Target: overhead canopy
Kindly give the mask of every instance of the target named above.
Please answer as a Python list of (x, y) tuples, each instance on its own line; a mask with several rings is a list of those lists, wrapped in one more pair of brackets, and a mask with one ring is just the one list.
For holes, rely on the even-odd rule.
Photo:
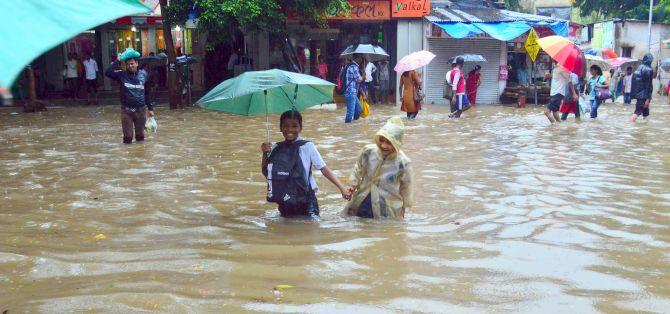
[(471, 37), (485, 33), (494, 38), (503, 41), (509, 41), (516, 38), (529, 31), (531, 28), (544, 26), (548, 27), (557, 35), (568, 37), (569, 29), (568, 21), (541, 16), (491, 8), (464, 8), (460, 9), (448, 7), (450, 8), (436, 8), (431, 15), (427, 16), (426, 19), (443, 29), (447, 34), (453, 38), (462, 38)]
[(39, 0), (5, 1), (0, 1), (0, 19), (5, 27), (0, 34), (0, 50), (3, 54), (0, 58), (0, 85), (9, 88), (22, 69), (38, 56), (81, 32), (122, 16), (149, 12), (150, 9), (137, 0), (51, 0), (47, 1)]

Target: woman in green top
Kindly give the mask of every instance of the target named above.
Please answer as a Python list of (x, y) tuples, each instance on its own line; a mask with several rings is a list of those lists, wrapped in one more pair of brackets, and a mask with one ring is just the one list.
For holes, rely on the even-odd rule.
[(590, 116), (593, 119), (597, 118), (597, 111), (601, 104), (603, 100), (598, 98), (597, 95), (596, 88), (608, 88), (609, 84), (608, 83), (603, 76), (602, 69), (596, 65), (591, 65), (590, 70), (591, 77), (589, 80), (589, 85), (590, 91), (589, 95), (590, 103), (591, 107)]

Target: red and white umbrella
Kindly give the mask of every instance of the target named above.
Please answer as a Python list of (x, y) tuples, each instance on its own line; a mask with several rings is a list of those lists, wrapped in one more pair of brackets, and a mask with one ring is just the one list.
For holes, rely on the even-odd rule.
[(410, 71), (415, 70), (428, 64), (435, 58), (435, 54), (425, 50), (415, 52), (408, 55), (399, 60), (394, 68), (395, 72), (402, 73), (406, 71)]

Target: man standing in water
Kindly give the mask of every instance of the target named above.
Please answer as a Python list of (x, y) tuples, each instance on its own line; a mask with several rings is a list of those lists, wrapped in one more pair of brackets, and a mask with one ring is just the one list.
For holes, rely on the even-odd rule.
[(453, 104), (455, 111), (449, 116), (455, 118), (460, 118), (461, 114), (471, 108), (466, 92), (465, 83), (465, 79), (462, 72), (462, 68), (464, 64), (464, 59), (460, 56), (455, 58), (454, 63), (457, 65), (449, 73), (451, 80), (446, 80), (451, 82), (453, 93), (451, 103)]
[(653, 71), (651, 67), (653, 60), (653, 56), (649, 53), (644, 55), (642, 63), (633, 74), (632, 79), (632, 85), (631, 94), (632, 98), (636, 99), (636, 108), (631, 118), (631, 122), (635, 123), (637, 119), (641, 114), (645, 121), (649, 115), (649, 107), (653, 89), (652, 81), (653, 79)]
[(120, 100), (122, 109), (121, 117), (123, 134), (123, 143), (128, 144), (132, 143), (134, 133), (136, 141), (144, 141), (144, 130), (147, 116), (154, 116), (153, 107), (149, 100), (148, 89), (144, 86), (148, 83), (149, 74), (143, 69), (138, 69), (138, 59), (141, 55), (132, 48), (128, 48), (120, 57), (121, 62), (125, 62), (125, 71), (119, 68), (119, 62), (115, 62), (109, 67), (105, 73), (106, 76), (118, 82), (121, 90)]
[(565, 96), (567, 88), (570, 83), (570, 73), (560, 65), (556, 63), (551, 75), (549, 75), (551, 78), (550, 101), (545, 110), (544, 113), (551, 123), (559, 123), (560, 120), (558, 112), (561, 104)]
[(362, 61), (362, 56), (359, 54), (354, 54), (351, 62), (346, 64), (343, 70), (345, 73), (345, 78), (344, 83), (346, 87), (344, 95), (346, 103), (347, 111), (346, 109), (345, 123), (350, 123), (354, 120), (358, 120), (363, 106), (358, 98), (358, 88), (363, 79), (363, 78), (360, 72), (359, 65)]

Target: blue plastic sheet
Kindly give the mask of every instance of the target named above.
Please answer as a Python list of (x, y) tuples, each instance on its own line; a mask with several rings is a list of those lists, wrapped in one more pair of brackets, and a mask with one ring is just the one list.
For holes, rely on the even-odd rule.
[(437, 25), (453, 38), (461, 38), (472, 37), (480, 34), (485, 33), (494, 38), (503, 41), (509, 41), (516, 38), (529, 31), (531, 27), (540, 26), (549, 26), (555, 34), (564, 37), (568, 37), (569, 28), (567, 21), (559, 21), (550, 23), (546, 22), (510, 21), (508, 22), (436, 22)]
[(538, 22), (531, 24), (534, 26), (549, 26), (555, 34), (560, 36), (567, 37), (569, 36), (569, 25), (568, 21), (558, 21), (556, 22), (551, 23), (543, 22)]
[(436, 24), (446, 32), (453, 38), (461, 38), (472, 37), (482, 33), (483, 31), (475, 26), (469, 23), (457, 22), (438, 22), (434, 24)]
[(496, 39), (503, 41), (509, 41), (516, 38), (529, 31), (531, 27), (527, 22), (519, 21), (514, 21), (512, 22), (497, 22), (493, 23), (473, 22), (472, 24), (488, 34), (490, 36)]

